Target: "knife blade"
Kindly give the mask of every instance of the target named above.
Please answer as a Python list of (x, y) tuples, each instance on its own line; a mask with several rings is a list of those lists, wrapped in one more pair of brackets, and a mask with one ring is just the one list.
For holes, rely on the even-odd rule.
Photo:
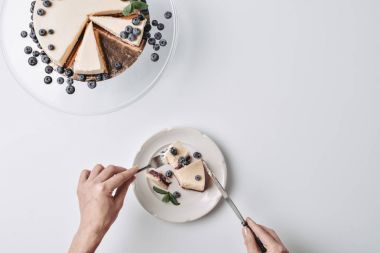
[(203, 161), (203, 164), (206, 171), (212, 180), (214, 184), (222, 195), (223, 198), (228, 204), (234, 212), (240, 221), (242, 225), (243, 226), (249, 228), (250, 230), (253, 234), (257, 244), (259, 247), (262, 253), (268, 252), (267, 251), (265, 247), (261, 241), (255, 234), (249, 226), (248, 226), (246, 221), (239, 210), (230, 197), (228, 193), (219, 181), (211, 169), (210, 169), (205, 161)]

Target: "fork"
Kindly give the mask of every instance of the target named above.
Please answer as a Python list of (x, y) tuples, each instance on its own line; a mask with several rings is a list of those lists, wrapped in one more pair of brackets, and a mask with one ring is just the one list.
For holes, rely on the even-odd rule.
[(153, 168), (156, 169), (166, 164), (168, 164), (167, 163), (162, 155), (158, 155), (154, 157), (149, 161), (149, 164), (144, 167), (141, 168), (136, 172), (139, 173), (149, 168)]

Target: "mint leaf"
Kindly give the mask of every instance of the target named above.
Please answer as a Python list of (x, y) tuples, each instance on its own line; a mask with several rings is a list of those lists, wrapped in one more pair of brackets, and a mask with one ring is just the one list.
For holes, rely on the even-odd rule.
[(134, 8), (132, 4), (130, 4), (123, 9), (123, 14), (124, 16), (128, 16), (130, 14), (134, 11)]
[(172, 193), (168, 193), (169, 199), (171, 203), (177, 206), (181, 204), (177, 201), (177, 200)]
[(167, 194), (163, 197), (162, 201), (166, 203), (168, 203), (170, 200), (170, 196), (171, 195)]
[(147, 4), (143, 2), (137, 1), (135, 1), (131, 3), (132, 7), (133, 8), (139, 10), (147, 10), (148, 8), (148, 4)]
[(161, 194), (168, 194), (168, 192), (161, 189), (155, 186), (153, 186), (153, 190), (158, 193)]

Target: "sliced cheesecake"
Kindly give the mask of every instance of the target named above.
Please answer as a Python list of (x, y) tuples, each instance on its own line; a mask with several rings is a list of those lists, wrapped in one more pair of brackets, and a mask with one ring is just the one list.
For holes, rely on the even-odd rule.
[[(107, 16), (91, 16), (90, 19), (93, 22), (97, 25), (113, 34), (115, 36), (121, 39), (125, 42), (134, 46), (138, 47), (141, 43), (143, 36), (144, 28), (146, 24), (146, 19), (142, 20), (139, 25), (135, 25), (133, 24), (131, 19), (125, 18), (118, 18)], [(132, 41), (120, 37), (120, 33), (125, 30), (126, 26), (130, 26), (133, 28), (137, 28), (141, 31), (140, 35), (136, 36), (136, 40)]]
[(161, 173), (155, 170), (151, 169), (146, 173), (146, 177), (154, 184), (158, 186), (163, 189), (168, 189), (168, 188), (171, 183), (167, 178), (166, 176), (165, 176)]
[(196, 161), (186, 166), (179, 169), (174, 169), (174, 174), (179, 183), (182, 188), (202, 192), (205, 190), (206, 181), (205, 178), (205, 171), (202, 160), (196, 160)]
[(179, 166), (179, 159), (182, 157), (187, 157), (189, 154), (188, 150), (185, 148), (181, 142), (177, 141), (168, 147), (167, 151), (165, 152), (164, 156), (169, 165), (170, 165), (174, 168), (178, 168)]
[(106, 73), (106, 66), (102, 54), (100, 50), (96, 39), (92, 21), (87, 26), (86, 30), (83, 37), (80, 47), (75, 58), (73, 70), (77, 74), (94, 75), (92, 74)]
[[(64, 66), (73, 49), (77, 43), (88, 21), (88, 17), (91, 15), (105, 15), (122, 13), (122, 11), (129, 3), (129, 1), (113, 0), (56, 0), (51, 2), (51, 7), (44, 7), (45, 1), (36, 1), (34, 9), (33, 17), (35, 32), (39, 42), (50, 58), (54, 63), (60, 66)], [(53, 34), (38, 33), (42, 29), (46, 30), (50, 29), (54, 30)], [(53, 45), (54, 49), (49, 51), (49, 45)]]

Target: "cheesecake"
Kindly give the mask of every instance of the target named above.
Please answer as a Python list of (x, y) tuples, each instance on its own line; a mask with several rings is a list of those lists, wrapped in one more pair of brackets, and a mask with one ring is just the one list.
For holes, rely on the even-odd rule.
[(183, 189), (192, 190), (202, 192), (205, 190), (206, 182), (205, 174), (205, 170), (201, 156), (200, 152), (195, 152), (192, 158), (189, 154), (188, 150), (179, 140), (169, 146), (165, 152), (164, 157), (167, 163), (174, 169), (173, 173), (179, 184)]
[(102, 53), (99, 48), (96, 38), (94, 30), (93, 24), (91, 21), (87, 26), (85, 33), (80, 46), (76, 55), (73, 69), (76, 74), (85, 74), (89, 75), (93, 74), (106, 73), (106, 66), (103, 57)]
[[(129, 5), (130, 1), (116, 0), (51, 0), (49, 1), (36, 1), (33, 8), (33, 30), (36, 36), (36, 40), (48, 58), (45, 63), (47, 63), (58, 69), (59, 68), (69, 69), (73, 71), (72, 78), (79, 81), (90, 80), (101, 81), (116, 76), (131, 66), (142, 52), (147, 40), (143, 38), (146, 24), (149, 18), (149, 13), (141, 16), (138, 11), (134, 12), (127, 16), (123, 16), (123, 9)], [(127, 25), (129, 30), (127, 38), (122, 38), (120, 34), (126, 34)], [(128, 57), (119, 57), (118, 55), (123, 54), (126, 50), (128, 53)], [(117, 47), (107, 48), (111, 45), (117, 45)], [(126, 61), (114, 61), (115, 58)], [(123, 44), (115, 44), (120, 41)]]
[(146, 178), (151, 182), (157, 186), (163, 189), (168, 189), (168, 188), (171, 183), (167, 177), (161, 173), (153, 169), (149, 169), (146, 174)]
[(202, 192), (205, 190), (206, 181), (205, 178), (205, 169), (202, 160), (195, 160), (197, 161), (193, 162), (189, 165), (183, 167), (179, 169), (175, 169), (174, 172), (175, 178), (177, 179), (180, 186), (185, 189), (197, 191)]

